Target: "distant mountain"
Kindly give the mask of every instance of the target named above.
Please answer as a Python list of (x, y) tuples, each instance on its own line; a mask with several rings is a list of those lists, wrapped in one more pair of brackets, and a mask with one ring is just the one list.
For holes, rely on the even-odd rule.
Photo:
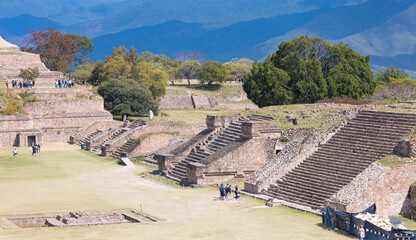
[(62, 25), (46, 18), (36, 17), (31, 15), (27, 14), (16, 17), (12, 18), (0, 19), (0, 36), (6, 39), (7, 38), (15, 36), (21, 37), (27, 34), (31, 30), (35, 31), (42, 30), (46, 30), (46, 26), (51, 27), (58, 29), (62, 28)]
[[(151, 26), (174, 20), (181, 21), (187, 23), (198, 23), (207, 25), (211, 27), (222, 27), (243, 21), (248, 21), (260, 18), (268, 18), (284, 14), (305, 12), (321, 8), (330, 8), (365, 2), (369, 0), (339, 0), (335, 1), (329, 0), (311, 0), (307, 1), (301, 0), (198, 0), (177, 0), (173, 1), (159, 0), (147, 0), (141, 1), (127, 2), (128, 10), (119, 12), (117, 8), (125, 8), (126, 2), (114, 5), (113, 9), (117, 14), (102, 18), (80, 23), (68, 27), (63, 31), (86, 35), (90, 37), (97, 37), (105, 34), (116, 33), (129, 28), (136, 28), (146, 26)], [(304, 3), (309, 1), (309, 5)]]
[(123, 0), (87, 0), (89, 1), (81, 0), (0, 0), (0, 18), (9, 18), (16, 17), (21, 15), (28, 14), (33, 15), (39, 17), (47, 17), (51, 15), (57, 14), (61, 12), (67, 11), (75, 7), (88, 6), (94, 5), (98, 3), (110, 3), (119, 2)]
[[(259, 19), (237, 23), (227, 27), (211, 30), (198, 26), (198, 30), (186, 23), (164, 24), (127, 30), (93, 39), (96, 46), (97, 51), (93, 53), (93, 58), (96, 59), (110, 53), (112, 47), (121, 45), (134, 46), (140, 51), (147, 50), (172, 56), (178, 51), (189, 49), (196, 49), (208, 58), (222, 61), (226, 61), (234, 57), (248, 57), (254, 59), (260, 59), (277, 50), (278, 44), (284, 40), (289, 40), (300, 35), (306, 34), (319, 37), (337, 42), (341, 40), (347, 44), (349, 36), (374, 29), (383, 25), (396, 18), (403, 19), (397, 16), (405, 15), (412, 16), (409, 12), (415, 0), (372, 0), (355, 6), (345, 6), (334, 8), (323, 8), (303, 13), (287, 14), (265, 19)], [(186, 34), (175, 34), (184, 31), (184, 29), (192, 29)], [(363, 54), (368, 54), (359, 48), (353, 48)], [(409, 19), (410, 25), (416, 27), (416, 25)], [(391, 51), (395, 50), (386, 48)]]

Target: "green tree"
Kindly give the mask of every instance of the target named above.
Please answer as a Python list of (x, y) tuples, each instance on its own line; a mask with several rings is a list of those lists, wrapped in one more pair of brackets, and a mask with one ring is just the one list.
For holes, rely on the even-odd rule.
[(253, 63), (253, 61), (249, 59), (245, 58), (241, 58), (243, 59), (233, 59), (230, 61), (223, 64), (227, 69), (230, 75), (229, 78), (241, 77), (247, 74), (251, 71)]
[(408, 78), (409, 78), (409, 74), (403, 70), (401, 69), (397, 69), (393, 67), (391, 68), (387, 68), (383, 71), (378, 71), (375, 78), (378, 83), (388, 85), (390, 81), (389, 78), (401, 79)]
[(118, 78), (116, 77), (123, 76), (130, 77), (131, 75), (132, 67), (132, 63), (126, 61), (123, 57), (119, 56), (115, 56), (107, 60), (103, 67), (102, 79), (107, 80), (113, 78)]
[(200, 62), (197, 60), (188, 60), (184, 62), (183, 62), (179, 68), (179, 72), (188, 80), (188, 85), (190, 85), (190, 79), (194, 78), (197, 74), (198, 70), (201, 66)]
[(92, 70), (90, 78), (86, 81), (90, 84), (97, 86), (103, 82), (103, 78), (102, 76), (104, 69), (104, 63), (101, 61), (97, 61), (94, 65)]
[(105, 109), (109, 110), (112, 114), (116, 115), (120, 115), (125, 114), (136, 116), (147, 116), (150, 110), (152, 110), (156, 116), (158, 113), (158, 106), (157, 102), (153, 99), (152, 95), (148, 88), (138, 82), (138, 81), (124, 77), (118, 77), (120, 78), (110, 79), (102, 83), (98, 89), (98, 93), (103, 97)]
[(253, 64), (253, 68), (249, 79), (245, 81), (243, 87), (249, 99), (250, 99), (256, 104), (260, 107), (272, 105), (276, 105), (289, 104), (292, 102), (293, 94), (292, 90), (288, 86), (290, 78), (286, 72), (273, 66), (273, 63), (269, 60), (267, 60), (263, 63), (258, 63), (256, 60)]
[(37, 79), (40, 75), (38, 68), (28, 68), (26, 69), (20, 69), (20, 72), (18, 76), (19, 77), (25, 80), (28, 80), (33, 81)]
[[(263, 66), (273, 72), (272, 66), (285, 72), (290, 78), (289, 82), (285, 84), (285, 91), (290, 90), (292, 93), (291, 103), (311, 103), (324, 98), (347, 97), (358, 99), (372, 94), (377, 84), (369, 65), (370, 57), (360, 55), (342, 43), (331, 46), (330, 43), (319, 38), (310, 38), (307, 36), (301, 36), (285, 42), (281, 43), (277, 52), (268, 57), (265, 62), (271, 61), (271, 64), (266, 64)], [(247, 75), (251, 81), (267, 81), (267, 79), (261, 79), (257, 77), (253, 67), (253, 70)], [(281, 94), (282, 100), (280, 104), (287, 104), (286, 94)], [(262, 78), (271, 78), (270, 75), (263, 75)], [(246, 92), (249, 91), (249, 87), (245, 87)]]
[(213, 83), (221, 83), (225, 82), (228, 72), (225, 66), (224, 66), (218, 62), (209, 60), (207, 60), (202, 66), (199, 70), (197, 75), (199, 78), (201, 84), (203, 85), (208, 84), (206, 85), (210, 85)]
[(92, 73), (96, 65), (95, 63), (90, 62), (83, 65), (80, 65), (78, 66), (76, 71), (71, 74), (71, 77), (75, 78), (79, 84), (80, 83), (83, 84), (87, 82), (91, 79), (92, 75)]
[(71, 33), (68, 34), (64, 34), (64, 36), (70, 37), (73, 41), (77, 43), (77, 51), (76, 56), (74, 60), (74, 63), (76, 66), (84, 64), (89, 62), (89, 58), (86, 56), (94, 50), (94, 45), (92, 41), (87, 37), (86, 36), (82, 36)]

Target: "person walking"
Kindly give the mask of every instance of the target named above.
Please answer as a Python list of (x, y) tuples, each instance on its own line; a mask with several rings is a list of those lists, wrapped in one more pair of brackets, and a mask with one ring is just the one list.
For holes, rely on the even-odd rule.
[(8, 88), (9, 84), (7, 80), (6, 83), (6, 88)]
[(362, 225), (361, 225), (359, 229), (359, 236), (360, 240), (364, 240), (365, 236), (365, 231)]

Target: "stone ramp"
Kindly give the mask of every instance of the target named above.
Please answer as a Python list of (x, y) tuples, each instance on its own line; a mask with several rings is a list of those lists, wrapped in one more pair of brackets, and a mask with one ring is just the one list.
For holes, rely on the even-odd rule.
[(212, 107), (211, 104), (211, 103), (208, 97), (204, 95), (200, 95), (202, 96), (192, 96), (192, 103), (194, 108), (197, 109), (208, 109)]
[(292, 170), (285, 175), (264, 193), (275, 198), (289, 202), (298, 204), (316, 209), (322, 208), (325, 201), (349, 183), (372, 163), (382, 158), (391, 154), (401, 138), (410, 132), (410, 130), (416, 127), (416, 115), (385, 112), (362, 111), (359, 115), (342, 128), (325, 144), (321, 146), (318, 150)]
[(120, 158), (120, 161), (126, 165), (128, 167), (135, 167), (135, 166), (132, 161), (128, 158)]

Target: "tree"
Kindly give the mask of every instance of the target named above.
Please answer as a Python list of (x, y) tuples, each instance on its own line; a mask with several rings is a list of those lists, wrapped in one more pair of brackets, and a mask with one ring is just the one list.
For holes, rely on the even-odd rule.
[(241, 77), (247, 74), (251, 71), (253, 63), (253, 61), (249, 59), (245, 58), (241, 58), (243, 59), (233, 59), (230, 61), (223, 64), (227, 69), (230, 75), (230, 78)]
[(273, 63), (269, 60), (267, 60), (263, 63), (258, 63), (256, 60), (253, 64), (253, 68), (251, 76), (248, 80), (244, 81), (243, 87), (249, 99), (250, 99), (256, 104), (260, 107), (274, 105), (291, 104), (293, 96), (293, 92), (286, 86), (289, 84), (290, 78), (286, 72), (273, 66)]
[(91, 79), (92, 73), (95, 68), (96, 64), (91, 62), (83, 65), (78, 66), (76, 71), (71, 74), (71, 78), (72, 77), (76, 79), (78, 83), (82, 83), (83, 84), (87, 82)]
[(89, 79), (86, 81), (89, 83), (95, 86), (96, 86), (100, 85), (103, 81), (103, 77), (102, 76), (104, 69), (104, 63), (101, 61), (97, 61), (94, 65)]
[(35, 53), (40, 55), (42, 61), (49, 70), (56, 71), (73, 71), (68, 67), (74, 64), (74, 60), (78, 51), (77, 42), (70, 37), (66, 36), (62, 34), (58, 31), (53, 28), (46, 27), (48, 31), (44, 31), (42, 30), (34, 32), (35, 31), (28, 31), (32, 36), (32, 38), (28, 40), (25, 40), (27, 46), (22, 47), (22, 51), (30, 52)]
[(76, 54), (76, 58), (74, 60), (75, 66), (81, 65), (89, 62), (89, 58), (86, 56), (94, 50), (94, 45), (92, 41), (87, 37), (86, 36), (82, 36), (71, 33), (69, 34), (65, 34), (63, 35), (69, 37), (78, 44), (77, 45), (78, 50)]
[(393, 67), (391, 68), (387, 68), (383, 71), (381, 71), (381, 70), (376, 73), (376, 78), (375, 76), (376, 81), (380, 84), (389, 84), (389, 78), (393, 78), (400, 79), (409, 78), (409, 74), (403, 70), (401, 69), (397, 69)]
[(114, 56), (116, 57), (109, 58), (104, 65), (103, 68), (102, 79), (107, 80), (113, 78), (117, 78), (121, 76), (131, 77), (131, 73), (133, 65), (132, 63), (126, 61), (123, 57), (119, 56)]
[(148, 88), (133, 79), (129, 79), (125, 77), (118, 77), (120, 78), (110, 79), (102, 83), (98, 89), (98, 93), (103, 97), (105, 109), (106, 109), (115, 115), (121, 115), (126, 114), (136, 116), (148, 116), (149, 110), (153, 111), (156, 116), (158, 113), (158, 106), (157, 102), (153, 99), (152, 95)]
[[(253, 69), (247, 76), (250, 80), (244, 82), (244, 88), (251, 100), (262, 106), (266, 106), (265, 103), (269, 104), (312, 103), (318, 100), (326, 98), (347, 97), (358, 99), (372, 94), (377, 84), (369, 65), (370, 57), (361, 55), (355, 52), (343, 43), (331, 45), (330, 43), (319, 38), (310, 38), (307, 36), (301, 36), (285, 42), (280, 43), (278, 50), (266, 59), (262, 69), (263, 74), (259, 75), (258, 70)], [(255, 90), (251, 90), (249, 86), (256, 86), (273, 78), (272, 74), (264, 74), (271, 72), (276, 72), (275, 68), (282, 70), (289, 76), (289, 81), (274, 86), (278, 92), (273, 92), (281, 100), (277, 100), (272, 96), (268, 96), (275, 100), (269, 102), (265, 101), (255, 100), (256, 96), (265, 96), (266, 92), (268, 95), (272, 90), (261, 88), (255, 88)], [(280, 79), (285, 79), (281, 73), (279, 73)], [(250, 91), (260, 91), (254, 94)], [(290, 91), (291, 93), (282, 92), (280, 91)]]
[(179, 71), (188, 81), (188, 85), (190, 85), (190, 79), (194, 78), (196, 75), (198, 71), (198, 70), (201, 66), (200, 62), (197, 60), (188, 60), (184, 62), (180, 65)]
[(203, 85), (205, 84), (210, 85), (213, 83), (221, 83), (225, 81), (228, 74), (227, 68), (218, 62), (209, 60), (202, 65), (198, 72), (198, 76), (201, 84)]
[(40, 74), (38, 68), (28, 68), (26, 69), (20, 69), (20, 72), (18, 76), (19, 77), (25, 80), (28, 80), (33, 81), (38, 78)]
[(182, 75), (180, 74), (179, 67), (174, 67), (170, 68), (167, 72), (167, 73), (169, 80), (173, 86), (175, 83), (175, 81), (181, 81), (182, 79)]

